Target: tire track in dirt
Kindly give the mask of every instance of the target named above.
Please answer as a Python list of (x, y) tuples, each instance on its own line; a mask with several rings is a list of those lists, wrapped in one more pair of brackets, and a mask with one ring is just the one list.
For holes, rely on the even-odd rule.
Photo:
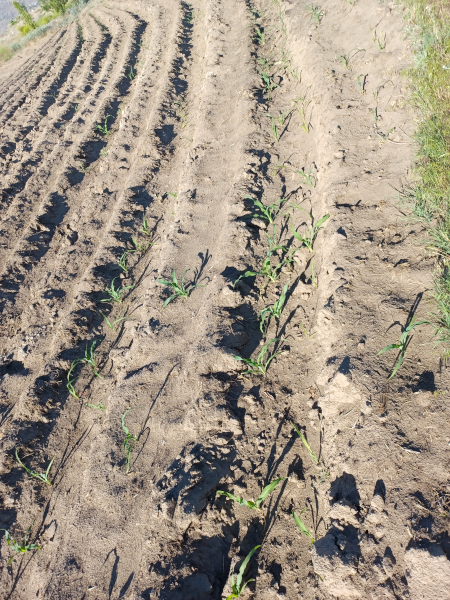
[[(40, 82), (40, 80), (37, 74), (31, 84), (28, 80), (29, 75), (37, 70), (33, 68), (39, 66), (40, 72), (47, 72), (57, 58), (63, 42), (67, 29), (61, 29), (50, 38), (34, 56), (29, 58), (23, 66), (15, 73), (11, 75), (0, 84), (0, 102), (2, 102), (0, 107), (3, 123), (4, 117), (4, 110), (8, 103), (13, 104), (9, 108), (10, 114), (14, 114), (14, 111), (22, 105), (28, 95), (30, 90), (38, 86)], [(19, 94), (18, 98), (15, 97)]]
[[(44, 230), (44, 241), (36, 249), (32, 247), (26, 250), (32, 259), (34, 251), (38, 258), (42, 255), (43, 248), (47, 247), (49, 240), (45, 230), (51, 225), (51, 230), (54, 234), (66, 211), (62, 202), (64, 192), (71, 186), (77, 183), (77, 178), (83, 180), (85, 174), (76, 171), (70, 164), (76, 156), (86, 152), (91, 143), (96, 147), (95, 158), (105, 144), (97, 138), (93, 138), (94, 126), (106, 109), (116, 115), (118, 110), (111, 110), (111, 101), (109, 94), (128, 81), (126, 74), (121, 72), (133, 51), (134, 45), (132, 41), (133, 29), (125, 37), (123, 50), (123, 55), (119, 64), (119, 74), (103, 89), (103, 81), (107, 79), (111, 65), (115, 63), (114, 54), (111, 58), (111, 63), (106, 65), (102, 76), (92, 92), (92, 96), (97, 99), (101, 89), (101, 98), (109, 97), (107, 101), (101, 100), (94, 113), (88, 108), (81, 111), (77, 121), (67, 128), (64, 134), (65, 141), (55, 147), (54, 152), (48, 159), (48, 165), (44, 164), (33, 177), (26, 188), (26, 201), (31, 214), (22, 209), (19, 221), (16, 217), (15, 204), (25, 200), (22, 194), (10, 209), (14, 216), (10, 218), (9, 223), (10, 238), (14, 237), (13, 232), (22, 222), (26, 226), (25, 230), (6, 255), (2, 257), (7, 266), (9, 261), (19, 254), (23, 248), (27, 228), (37, 219), (41, 222)], [(51, 189), (41, 203), (34, 202), (45, 180), (46, 187)], [(14, 267), (9, 267), (9, 271), (4, 278), (14, 281)], [(52, 214), (52, 204), (57, 208), (56, 221)], [(112, 99), (112, 103), (118, 106), (119, 102)], [(5, 236), (8, 237), (8, 230), (5, 226)], [(124, 87), (123, 91), (127, 90), (128, 86)], [(67, 146), (69, 151), (65, 152)]]
[[(40, 115), (39, 107), (29, 106), (30, 110), (24, 112), (16, 117), (27, 124), (26, 134), (16, 145), (15, 152), (10, 155), (17, 165), (16, 169), (10, 167), (4, 178), (4, 194), (8, 193), (8, 200), (12, 202), (15, 194), (19, 194), (25, 187), (40, 161), (51, 147), (55, 148), (61, 140), (60, 130), (76, 115), (75, 105), (79, 103), (80, 94), (88, 92), (92, 81), (91, 72), (98, 68), (98, 64), (103, 58), (111, 36), (106, 36), (102, 40), (102, 32), (99, 24), (89, 22), (94, 19), (88, 17), (83, 24), (85, 28), (82, 35), (88, 38), (84, 39), (75, 65), (65, 83), (58, 91), (58, 100), (48, 110), (44, 116)], [(44, 162), (52, 161), (52, 152), (50, 152)], [(90, 45), (90, 40), (97, 40), (91, 50)], [(10, 125), (14, 130), (14, 122)], [(33, 119), (33, 112), (37, 113)]]

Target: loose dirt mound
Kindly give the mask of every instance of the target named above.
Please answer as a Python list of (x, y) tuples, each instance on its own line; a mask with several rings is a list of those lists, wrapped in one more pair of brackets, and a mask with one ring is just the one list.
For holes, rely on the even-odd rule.
[[(421, 321), (429, 309), (421, 299), (431, 284), (431, 261), (426, 257), (420, 224), (410, 224), (397, 198), (412, 162), (414, 122), (405, 107), (407, 92), (401, 71), (412, 61), (400, 14), (373, 1), (355, 5), (329, 0), (313, 11), (297, 0), (254, 3), (242, 0), (98, 2), (87, 6), (76, 22), (36, 47), (34, 56), (0, 83), (2, 190), (1, 289), (2, 525), (17, 539), (33, 524), (31, 538), (43, 547), (1, 568), (2, 597), (14, 599), (219, 599), (231, 593), (230, 576), (259, 543), (245, 577), (255, 578), (242, 596), (258, 598), (445, 598), (449, 587), (442, 577), (430, 577), (423, 592), (421, 555), (430, 574), (447, 567), (448, 439), (446, 431), (447, 374), (425, 325), (415, 327), (401, 370), (386, 384), (396, 354), (375, 354), (397, 340), (415, 313)], [(162, 305), (170, 293), (157, 280), (186, 271), (186, 282), (198, 285), (188, 298)], [(266, 358), (278, 351), (265, 377), (243, 375), (244, 365), (233, 357), (255, 358), (271, 339)], [(215, 493), (220, 489), (255, 501), (265, 484), (284, 477), (256, 512)], [(278, 299), (287, 284), (286, 301), (280, 320), (271, 317), (263, 336), (257, 314)], [(15, 451), (26, 466), (41, 474), (52, 458), (51, 487), (27, 475), (15, 458)], [(309, 251), (298, 236), (328, 214)], [(274, 207), (274, 225), (261, 218), (252, 198)], [(106, 302), (110, 286), (123, 287), (122, 302)], [(315, 542), (297, 528), (291, 515), (301, 515)], [(308, 437), (312, 457), (293, 428), (292, 422)], [(269, 258), (274, 282), (258, 274)], [(2, 559), (11, 553), (3, 537)], [(93, 351), (94, 368), (85, 360)]]

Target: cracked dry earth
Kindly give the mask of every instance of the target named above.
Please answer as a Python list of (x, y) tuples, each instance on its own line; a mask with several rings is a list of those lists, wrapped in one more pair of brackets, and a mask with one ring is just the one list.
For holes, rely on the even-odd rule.
[[(241, 597), (260, 599), (449, 599), (449, 499), (448, 374), (426, 324), (416, 328), (399, 374), (387, 384), (396, 354), (376, 352), (397, 339), (411, 315), (427, 319), (433, 264), (422, 244), (424, 231), (397, 199), (413, 165), (415, 117), (407, 110), (408, 87), (402, 72), (413, 60), (401, 13), (391, 3), (324, 1), (317, 21), (301, 1), (221, 0), (107, 1), (89, 3), (77, 20), (37, 44), (29, 58), (19, 56), (2, 67), (0, 84), (1, 188), (1, 526), (18, 539), (32, 525), (31, 539), (43, 547), (6, 565), (11, 552), (2, 535), (0, 587), (4, 599), (219, 599), (231, 594), (230, 577), (253, 547), (259, 545), (244, 578), (254, 578)], [(261, 276), (245, 277), (232, 288), (241, 273), (260, 270), (274, 228), (257, 217), (250, 195), (267, 205), (284, 199), (275, 221), (277, 242), (289, 248), (294, 259), (279, 270), (279, 280), (270, 284)], [(264, 377), (243, 375), (244, 365), (232, 356), (256, 357), (265, 342), (277, 338), (268, 351), (281, 350)], [(170, 277), (172, 269), (198, 285), (188, 298), (162, 306), (169, 294), (157, 279)], [(220, 489), (254, 500), (267, 482), (286, 476), (257, 513), (215, 494)], [(257, 313), (276, 300), (287, 283), (287, 300), (280, 320), (272, 319), (262, 337)], [(310, 226), (308, 212), (316, 222), (329, 213), (311, 254), (292, 233)], [(87, 364), (78, 363), (73, 372), (76, 398), (66, 389), (68, 369), (96, 341), (99, 378)], [(40, 474), (54, 456), (50, 487), (28, 476), (15, 459), (15, 448), (26, 465)], [(101, 303), (113, 278), (125, 288), (122, 304)], [(135, 438), (127, 474), (121, 420), (126, 410), (126, 425)], [(291, 514), (306, 509), (302, 516), (316, 543), (297, 529)], [(293, 109), (274, 139), (270, 118)], [(320, 463), (316, 465), (290, 423), (301, 428)], [(111, 321), (128, 317), (109, 330), (100, 311)], [(152, 238), (139, 231), (145, 215)], [(118, 267), (119, 258), (128, 250), (126, 271)], [(269, 75), (272, 91), (264, 91), (263, 72)], [(273, 266), (284, 256), (281, 250), (272, 254)], [(374, 28), (387, 47), (372, 41)], [(136, 251), (138, 245), (155, 242), (146, 252)], [(107, 119), (108, 136), (96, 128)]]

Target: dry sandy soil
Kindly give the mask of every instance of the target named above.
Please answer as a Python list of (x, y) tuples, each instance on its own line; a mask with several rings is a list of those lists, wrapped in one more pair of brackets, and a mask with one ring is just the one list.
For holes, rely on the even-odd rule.
[[(176, 0), (108, 1), (89, 4), (77, 21), (37, 44), (29, 58), (18, 57), (3, 67), (0, 81), (1, 249), (1, 444), (0, 525), (18, 540), (31, 525), (31, 539), (43, 548), (6, 563), (11, 554), (2, 533), (0, 585), (2, 599), (220, 600), (231, 593), (230, 576), (256, 544), (246, 577), (254, 578), (241, 597), (260, 599), (450, 599), (448, 375), (427, 325), (415, 327), (402, 368), (387, 385), (397, 354), (376, 352), (397, 339), (413, 315), (427, 319), (433, 266), (424, 246), (422, 225), (410, 221), (398, 196), (413, 164), (415, 120), (406, 107), (407, 81), (401, 73), (413, 59), (401, 14), (394, 5), (365, 1), (324, 0), (317, 21), (300, 0), (193, 0), (191, 5)], [(275, 220), (277, 240), (296, 258), (279, 270), (280, 280), (270, 284), (260, 274), (232, 284), (245, 270), (259, 271), (274, 229), (256, 216), (250, 195), (267, 205), (285, 199)], [(282, 350), (263, 377), (243, 375), (244, 365), (232, 356), (256, 357), (264, 342), (278, 337), (268, 350)], [(157, 279), (170, 277), (172, 269), (198, 285), (187, 300), (179, 299), (162, 308), (169, 291)], [(257, 512), (215, 494), (220, 489), (255, 500), (264, 484), (286, 476)], [(277, 299), (286, 283), (289, 291), (280, 321), (273, 319), (262, 337), (257, 313)], [(67, 389), (69, 367), (96, 340), (99, 378), (88, 364), (78, 363), (73, 372), (77, 399)], [(292, 233), (311, 226), (309, 213), (315, 222), (329, 213), (311, 254)], [(140, 231), (144, 214), (155, 243), (145, 252), (129, 252), (127, 272), (117, 265), (122, 254), (150, 238)], [(15, 459), (16, 448), (25, 465), (41, 474), (54, 456), (49, 486), (27, 475)], [(136, 438), (127, 475), (121, 418), (127, 409), (125, 424)], [(127, 288), (122, 305), (102, 301), (113, 278)], [(302, 516), (316, 542), (300, 532), (291, 515), (305, 509)], [(270, 119), (291, 110), (275, 141)], [(316, 465), (290, 423), (301, 429), (320, 462)], [(113, 331), (106, 326), (100, 310), (111, 320), (127, 316)], [(270, 74), (273, 91), (264, 93), (263, 71)], [(282, 248), (270, 256), (275, 267), (286, 253)], [(98, 131), (107, 116), (108, 136)]]

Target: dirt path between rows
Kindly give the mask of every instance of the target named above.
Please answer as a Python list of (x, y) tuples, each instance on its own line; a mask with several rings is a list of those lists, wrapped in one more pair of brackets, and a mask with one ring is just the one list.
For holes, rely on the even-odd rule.
[[(402, 72), (413, 60), (402, 17), (395, 5), (327, 0), (314, 11), (297, 0), (221, 0), (105, 2), (90, 2), (77, 20), (37, 46), (34, 55), (16, 72), (10, 67), (0, 82), (0, 118), (2, 185), (0, 295), (2, 307), (0, 381), (2, 451), (0, 525), (17, 538), (32, 524), (31, 538), (43, 548), (6, 564), (11, 552), (3, 538), (0, 583), (3, 598), (197, 600), (231, 595), (230, 577), (257, 544), (245, 576), (254, 578), (241, 597), (258, 599), (445, 598), (448, 588), (449, 439), (447, 428), (448, 368), (441, 362), (428, 325), (415, 326), (402, 367), (388, 383), (397, 355), (378, 351), (397, 340), (412, 319), (427, 320), (433, 265), (422, 243), (424, 231), (399, 200), (414, 158), (414, 118), (407, 109), (408, 87)], [(195, 286), (189, 297), (162, 305), (171, 293), (158, 280), (171, 278), (173, 270)], [(255, 358), (269, 341), (267, 357), (279, 350), (264, 377), (244, 374), (245, 364), (233, 357)], [(220, 490), (254, 501), (265, 485), (283, 477), (257, 512), (215, 493)], [(268, 319), (262, 333), (257, 315), (285, 290), (287, 295), (280, 319)], [(49, 486), (27, 475), (15, 459), (16, 448), (24, 464), (41, 474), (54, 456)], [(326, 216), (309, 250), (298, 237)], [(274, 207), (273, 224), (263, 219), (252, 198)], [(106, 302), (112, 280), (124, 289), (120, 303)], [(273, 283), (259, 273), (265, 258), (271, 264)], [(97, 367), (80, 362), (91, 349), (96, 352)], [(301, 513), (313, 542), (292, 520)], [(128, 465), (123, 446), (127, 428), (132, 437)], [(312, 455), (292, 427), (306, 435)]]

